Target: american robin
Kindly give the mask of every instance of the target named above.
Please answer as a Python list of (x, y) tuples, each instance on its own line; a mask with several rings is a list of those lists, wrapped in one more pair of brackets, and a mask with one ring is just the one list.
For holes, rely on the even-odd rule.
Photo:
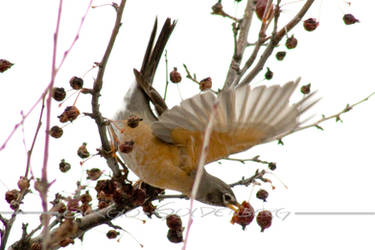
[[(231, 87), (222, 90), (217, 96), (210, 91), (205, 91), (181, 102), (181, 104), (169, 110), (160, 96), (151, 86), (155, 71), (166, 43), (176, 24), (167, 19), (161, 31), (155, 46), (153, 46), (157, 23), (155, 23), (143, 63), (140, 71), (134, 70), (136, 80), (130, 88), (124, 99), (124, 106), (115, 117), (114, 130), (120, 144), (126, 142), (132, 146), (131, 152), (125, 153), (119, 153), (127, 165), (142, 181), (159, 188), (175, 190), (190, 196), (192, 189), (202, 148), (204, 132), (214, 104), (217, 103), (217, 113), (214, 119), (205, 164), (224, 158), (231, 154), (246, 150), (255, 145), (268, 142), (300, 126), (299, 116), (312, 106), (317, 101), (311, 101), (312, 94), (305, 96), (301, 101), (289, 105), (289, 99), (297, 86), (299, 79), (294, 82), (289, 82), (282, 86), (277, 85), (269, 87), (261, 86), (254, 88), (249, 86)], [(218, 178), (210, 174), (204, 170), (195, 199), (211, 205), (230, 207), (239, 205), (230, 186)], [(154, 105), (159, 116), (155, 116), (149, 105), (150, 100)], [(142, 120), (134, 124), (134, 115)]]

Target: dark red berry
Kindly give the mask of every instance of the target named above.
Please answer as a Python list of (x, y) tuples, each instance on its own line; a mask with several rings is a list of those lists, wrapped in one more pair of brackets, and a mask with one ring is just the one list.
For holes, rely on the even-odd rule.
[(263, 15), (265, 20), (269, 20), (272, 17), (273, 13), (273, 5), (271, 5), (270, 10), (267, 16), (267, 12), (265, 17), (264, 14), (264, 13), (266, 9), (267, 4), (267, 0), (258, 0), (255, 7), (255, 10), (258, 18), (261, 20), (263, 19)]
[(256, 193), (256, 197), (259, 199), (263, 200), (265, 203), (268, 196), (269, 195), (267, 191), (263, 189), (261, 189)]
[(287, 38), (286, 42), (286, 46), (289, 50), (290, 49), (296, 48), (298, 41), (293, 35), (291, 37)]
[(265, 74), (265, 79), (270, 80), (273, 78), (273, 73), (267, 66), (267, 70)]
[(4, 72), (14, 65), (13, 63), (9, 62), (9, 61), (4, 59), (0, 59), (0, 73), (3, 73)]
[(113, 194), (114, 190), (115, 190), (115, 186), (112, 180), (108, 180), (108, 179), (106, 180), (99, 180), (96, 185), (95, 189), (98, 193), (99, 195), (102, 190), (104, 193), (105, 194)]
[(236, 210), (231, 220), (232, 225), (233, 224), (236, 223), (241, 225), (244, 231), (245, 227), (250, 224), (254, 218), (254, 214), (255, 212), (252, 206), (248, 203), (249, 202), (243, 201), (239, 208)]
[(260, 212), (259, 212), (257, 216), (256, 220), (258, 224), (261, 228), (261, 232), (263, 232), (265, 228), (266, 229), (270, 227), (272, 223), (272, 213), (270, 211), (264, 210)]
[(90, 169), (86, 171), (87, 175), (87, 179), (95, 181), (96, 180), (100, 178), (103, 172), (99, 169), (97, 168), (93, 168), (91, 169)]
[(133, 205), (137, 206), (142, 205), (145, 201), (146, 197), (146, 193), (143, 189), (137, 188), (139, 189), (135, 189), (134, 192), (133, 197), (132, 195), (133, 201)]
[(64, 161), (66, 160), (62, 159), (59, 164), (59, 167), (60, 171), (64, 173), (70, 170), (71, 166), (69, 163), (68, 163)]
[(52, 91), (53, 91), (52, 94), (53, 99), (57, 101), (61, 101), (65, 99), (66, 95), (65, 89), (61, 87), (62, 88), (58, 87), (54, 87)]
[(276, 163), (272, 162), (271, 161), (268, 165), (268, 168), (273, 171), (276, 169)]
[(69, 82), (71, 87), (76, 90), (78, 90), (82, 88), (83, 86), (83, 79), (75, 76), (73, 76), (70, 80)]
[(167, 236), (168, 240), (173, 243), (178, 243), (183, 242), (183, 238), (182, 229), (178, 230), (175, 230), (169, 229)]
[(115, 230), (109, 230), (106, 235), (108, 239), (112, 239), (116, 238), (119, 234), (120, 233)]
[(58, 126), (54, 126), (50, 129), (49, 133), (52, 137), (56, 138), (60, 138), (63, 134), (63, 129)]
[(224, 13), (222, 4), (220, 3), (222, 2), (218, 2), (216, 3), (211, 7), (212, 9), (212, 14), (222, 15)]
[(17, 185), (21, 191), (27, 190), (30, 186), (30, 182), (29, 181), (26, 177), (22, 176), (20, 176), (19, 181), (18, 179)]
[(72, 121), (76, 119), (80, 113), (76, 106), (69, 106), (65, 108), (64, 112), (60, 115), (58, 117), (60, 121), (60, 122), (64, 123), (70, 121)]
[(212, 79), (209, 77), (208, 77), (204, 79), (199, 82), (201, 92), (202, 91), (203, 91), (211, 88), (212, 86)]
[(13, 190), (7, 191), (5, 194), (5, 198), (8, 203), (10, 203), (18, 198), (18, 197), (20, 193), (18, 190), (14, 189)]
[(78, 148), (77, 153), (77, 155), (81, 158), (83, 159), (89, 157), (90, 155), (90, 154), (87, 149), (86, 145), (88, 144), (84, 143)]
[(352, 14), (346, 14), (343, 16), (343, 20), (346, 25), (349, 25), (354, 24), (358, 22), (359, 22), (359, 20), (355, 18)]
[(119, 151), (123, 153), (130, 153), (133, 149), (134, 145), (134, 141), (132, 140), (128, 141), (126, 141), (123, 143), (119, 145)]
[(74, 240), (72, 240), (72, 239), (68, 237), (59, 242), (59, 244), (61, 247), (65, 247), (69, 245), (70, 244), (74, 244)]
[(284, 51), (280, 51), (276, 53), (276, 56), (277, 60), (282, 61), (286, 55), (286, 52)]
[(314, 18), (309, 18), (304, 21), (303, 25), (306, 31), (313, 31), (319, 26), (319, 22)]
[(172, 230), (177, 230), (182, 228), (182, 222), (180, 216), (179, 216), (175, 214), (171, 214), (166, 217), (166, 223), (168, 227)]
[(79, 209), (79, 199), (68, 197), (67, 208), (70, 211), (78, 211)]
[(311, 83), (310, 83), (306, 85), (303, 85), (300, 90), (301, 92), (301, 93), (305, 94), (309, 94), (311, 90), (310, 91), (311, 85)]
[(174, 67), (173, 71), (170, 72), (170, 81), (174, 83), (179, 83), (181, 80), (182, 79), (180, 73), (178, 72), (176, 67)]
[(86, 191), (84, 195), (83, 193), (80, 197), (80, 201), (83, 203), (88, 203), (92, 201), (92, 198), (88, 191)]
[(149, 201), (145, 202), (142, 206), (142, 208), (144, 212), (147, 216), (151, 218), (151, 216), (154, 212), (156, 209), (156, 207), (150, 202)]

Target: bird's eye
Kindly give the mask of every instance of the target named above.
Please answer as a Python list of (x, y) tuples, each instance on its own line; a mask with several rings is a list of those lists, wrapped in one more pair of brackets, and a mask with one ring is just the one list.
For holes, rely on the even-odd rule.
[(224, 193), (223, 196), (223, 201), (226, 203), (231, 203), (229, 202), (233, 201), (233, 199), (232, 195), (228, 194), (229, 193)]

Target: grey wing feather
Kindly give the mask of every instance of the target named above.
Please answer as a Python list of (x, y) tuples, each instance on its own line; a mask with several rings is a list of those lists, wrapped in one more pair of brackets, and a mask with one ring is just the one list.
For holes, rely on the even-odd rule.
[(181, 128), (192, 131), (204, 131), (214, 104), (216, 99), (219, 98), (219, 104), (217, 114), (214, 121), (213, 130), (219, 132), (224, 132), (230, 134), (234, 134), (240, 130), (247, 130), (252, 128), (260, 130), (264, 132), (264, 136), (259, 143), (267, 142), (273, 140), (277, 137), (294, 129), (302, 123), (299, 120), (300, 115), (305, 112), (315, 104), (318, 100), (311, 100), (315, 92), (306, 96), (300, 101), (294, 104), (289, 103), (290, 97), (295, 90), (300, 80), (298, 78), (295, 82), (291, 81), (281, 86), (277, 85), (269, 87), (263, 86), (252, 88), (249, 86), (243, 86), (236, 88), (231, 87), (222, 91), (217, 97), (212, 92), (204, 92), (183, 101), (180, 105), (175, 107), (161, 115), (159, 121), (152, 123), (152, 128), (154, 135), (166, 142), (173, 143), (173, 139), (170, 132), (177, 128)]

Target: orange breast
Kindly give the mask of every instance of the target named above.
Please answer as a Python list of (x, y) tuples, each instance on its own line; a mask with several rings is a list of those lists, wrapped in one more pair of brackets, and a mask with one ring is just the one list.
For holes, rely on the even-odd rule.
[(150, 127), (146, 122), (140, 122), (136, 128), (131, 128), (128, 126), (126, 121), (122, 121), (119, 127), (123, 128), (123, 133), (119, 137), (120, 142), (131, 140), (135, 141), (132, 153), (125, 154), (121, 153), (120, 154), (129, 168), (142, 180), (153, 186), (175, 190), (189, 195), (194, 180), (194, 176), (189, 175), (187, 172), (183, 171), (183, 165), (187, 163), (186, 157), (187, 157), (183, 148), (163, 142), (154, 136)]

